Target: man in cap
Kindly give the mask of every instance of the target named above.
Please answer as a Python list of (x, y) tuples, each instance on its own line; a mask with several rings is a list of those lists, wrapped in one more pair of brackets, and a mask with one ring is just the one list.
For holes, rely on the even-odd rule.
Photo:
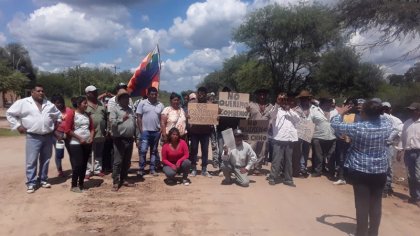
[(135, 185), (127, 181), (128, 171), (130, 165), (133, 148), (133, 144), (136, 139), (136, 116), (133, 110), (129, 106), (129, 93), (124, 89), (120, 89), (116, 96), (117, 105), (111, 110), (109, 118), (113, 141), (114, 149), (113, 174), (112, 172), (113, 184), (112, 191), (117, 191), (123, 185), (127, 187), (132, 187)]
[(389, 149), (387, 154), (388, 160), (387, 180), (385, 186), (383, 194), (383, 198), (393, 194), (392, 183), (393, 176), (392, 173), (392, 160), (395, 155), (396, 157), (396, 151), (397, 151), (395, 146), (399, 144), (399, 138), (401, 135), (403, 124), (401, 120), (391, 114), (392, 110), (391, 105), (389, 102), (382, 102), (382, 105), (383, 115), (389, 119), (392, 123), (392, 129), (391, 136), (389, 137), (387, 142), (389, 147), (387, 148)]
[(85, 88), (88, 106), (86, 111), (90, 116), (93, 122), (95, 130), (95, 136), (92, 143), (92, 147), (94, 156), (94, 163), (92, 163), (92, 159), (89, 160), (86, 171), (86, 179), (89, 179), (91, 175), (97, 175), (103, 178), (104, 174), (102, 170), (103, 152), (106, 134), (107, 120), (107, 112), (101, 101), (98, 100), (98, 91), (96, 87), (92, 85), (90, 85)]
[[(31, 96), (29, 97), (18, 100), (7, 110), (6, 115), (7, 119), (11, 125), (12, 130), (16, 130), (20, 133), (26, 135), (26, 163), (27, 193), (34, 193), (38, 184), (44, 188), (50, 188), (51, 184), (47, 182), (48, 178), (48, 172), (49, 162), (52, 154), (53, 136), (53, 132), (56, 127), (56, 123), (62, 113), (56, 108), (56, 106), (45, 98), (44, 89), (42, 85), (35, 85), (31, 91)], [(38, 161), (39, 163), (39, 172), (37, 177), (37, 173)]]
[(249, 186), (248, 172), (255, 163), (257, 159), (256, 155), (251, 146), (247, 143), (243, 141), (243, 134), (240, 129), (236, 129), (233, 133), (234, 135), (236, 148), (229, 150), (226, 145), (222, 148), (224, 149), (222, 157), (222, 170), (225, 178), (222, 182), (223, 185), (228, 185), (233, 182), (231, 176), (232, 172), (236, 177), (236, 183), (240, 186), (245, 187)]
[(410, 196), (409, 202), (416, 205), (420, 208), (420, 103), (414, 102), (407, 108), (410, 113), (410, 118), (404, 122), (402, 130), (401, 138), (399, 146), (400, 149), (404, 150), (404, 160), (406, 165), (408, 177), (409, 190)]
[[(298, 106), (295, 107), (294, 111), (298, 114), (301, 119), (310, 121), (310, 116), (311, 100), (313, 97), (309, 91), (307, 90), (302, 90), (296, 97), (298, 100)], [(305, 176), (305, 178), (308, 174), (307, 173), (307, 164), (309, 156), (310, 146), (310, 142), (308, 142), (304, 140), (299, 138), (298, 144), (300, 145), (300, 149), (296, 149), (301, 153), (300, 164), (300, 175)]]

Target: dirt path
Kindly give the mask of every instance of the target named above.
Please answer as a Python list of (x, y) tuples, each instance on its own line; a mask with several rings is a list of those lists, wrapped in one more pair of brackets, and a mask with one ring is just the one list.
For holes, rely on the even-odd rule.
[[(263, 176), (252, 176), (253, 183), (246, 189), (236, 186), (220, 186), (221, 177), (208, 178), (199, 176), (190, 178), (193, 183), (189, 186), (168, 186), (162, 182), (165, 177), (147, 177), (134, 188), (123, 188), (117, 193), (111, 192), (111, 175), (104, 178), (95, 177), (86, 184), (90, 188), (85, 194), (76, 194), (69, 191), (69, 179), (54, 178), (56, 172), (53, 160), (50, 165), (50, 180), (55, 185), (50, 189), (41, 189), (30, 195), (25, 193), (24, 156), (24, 137), (13, 137), (0, 139), (0, 177), (1, 181), (0, 194), (0, 235), (158, 235), (304, 235), (346, 235), (355, 229), (355, 211), (351, 186), (335, 186), (325, 178), (296, 179), (297, 188), (291, 188), (283, 185), (269, 186)], [(402, 199), (406, 198), (407, 191), (397, 186), (398, 197), (383, 199), (383, 216), (379, 235), (404, 236), (418, 235), (420, 231), (420, 209), (406, 203)], [(67, 155), (64, 164), (65, 169), (70, 169)], [(138, 158), (135, 151), (134, 158)]]

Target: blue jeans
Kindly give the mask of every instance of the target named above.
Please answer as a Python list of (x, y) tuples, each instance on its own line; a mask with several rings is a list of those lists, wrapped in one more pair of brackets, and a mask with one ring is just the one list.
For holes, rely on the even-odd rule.
[(300, 167), (301, 167), (300, 169), (302, 173), (306, 173), (307, 171), (307, 164), (309, 157), (310, 147), (310, 143), (305, 141), (301, 139), (299, 139), (299, 143), (301, 143), (301, 152)]
[(150, 171), (155, 171), (155, 166), (160, 163), (159, 157), (158, 154), (158, 148), (160, 136), (160, 131), (143, 131), (139, 136), (140, 141), (139, 154), (140, 158), (139, 167), (141, 171), (145, 171), (144, 170), (146, 163), (146, 155), (149, 148), (150, 146)]
[(418, 149), (416, 150), (406, 150), (404, 155), (404, 159), (408, 174), (408, 177), (409, 191), (411, 199), (415, 201), (420, 201), (420, 150)]
[(389, 193), (387, 192), (392, 191), (392, 184), (393, 176), (392, 165), (393, 157), (395, 156), (396, 152), (395, 148), (391, 145), (388, 148), (387, 157), (388, 165), (387, 174), (387, 178), (384, 190), (384, 192)]
[(40, 168), (38, 176), (41, 182), (45, 182), (48, 178), (48, 174), (49, 162), (52, 154), (53, 136), (52, 134), (44, 135), (30, 134), (26, 134), (26, 169), (27, 183), (26, 181), (27, 186), (34, 186), (37, 184), (37, 180), (36, 176), (37, 174), (38, 158), (39, 160), (39, 164)]
[(199, 143), (201, 145), (201, 149), (202, 155), (201, 154), (202, 160), (202, 169), (206, 171), (208, 159), (208, 152), (209, 144), (210, 134), (191, 134), (191, 154), (190, 158), (192, 165), (193, 169), (196, 169), (197, 161), (198, 147)]

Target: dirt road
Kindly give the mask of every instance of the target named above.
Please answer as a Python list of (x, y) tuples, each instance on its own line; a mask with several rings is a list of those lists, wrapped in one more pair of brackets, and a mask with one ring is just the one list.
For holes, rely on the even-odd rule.
[[(134, 188), (123, 188), (117, 193), (111, 192), (111, 175), (104, 178), (95, 177), (87, 182), (88, 192), (81, 194), (69, 192), (70, 180), (66, 178), (57, 178), (53, 159), (50, 164), (50, 180), (53, 185), (51, 189), (40, 189), (33, 194), (26, 194), (24, 168), (24, 137), (0, 138), (0, 177), (1, 181), (0, 194), (0, 235), (178, 235), (303, 235), (346, 235), (355, 229), (355, 212), (351, 185), (335, 186), (325, 178), (294, 179), (298, 188), (291, 188), (283, 185), (269, 186), (263, 176), (251, 176), (253, 182), (249, 188), (220, 185), (221, 177), (210, 178), (199, 176), (190, 178), (193, 183), (189, 186), (178, 185), (172, 186), (164, 185), (162, 173), (159, 177), (147, 177)], [(405, 236), (420, 235), (420, 209), (403, 201), (407, 198), (407, 191), (401, 187), (396, 187), (398, 197), (383, 199), (383, 214), (380, 235)], [(66, 155), (64, 165), (66, 170), (71, 169)], [(136, 151), (132, 159), (137, 159)]]

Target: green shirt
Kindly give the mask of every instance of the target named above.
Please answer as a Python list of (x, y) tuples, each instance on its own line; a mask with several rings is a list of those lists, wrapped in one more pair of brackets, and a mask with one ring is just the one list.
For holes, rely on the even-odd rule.
[(94, 125), (95, 130), (95, 134), (94, 138), (97, 139), (101, 139), (105, 137), (106, 135), (106, 131), (107, 123), (106, 125), (107, 118), (107, 114), (106, 109), (100, 101), (99, 100), (97, 104), (94, 104), (88, 101), (88, 106), (86, 112), (90, 115)]

